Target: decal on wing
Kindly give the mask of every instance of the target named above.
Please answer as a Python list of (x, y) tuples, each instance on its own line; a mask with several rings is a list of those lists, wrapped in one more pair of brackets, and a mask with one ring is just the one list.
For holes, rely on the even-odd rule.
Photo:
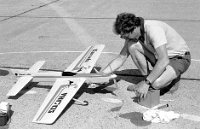
[(65, 71), (68, 71), (73, 72), (71, 71), (85, 73), (90, 73), (96, 62), (101, 54), (102, 51), (105, 46), (105, 45), (100, 44), (102, 45), (91, 46), (89, 47), (76, 59)]
[(53, 87), (50, 91), (34, 118), (33, 121), (34, 122), (36, 123), (51, 124), (55, 121), (60, 114), (70, 101), (79, 89), (84, 82), (85, 80), (85, 78), (70, 78), (70, 80), (65, 78), (59, 78), (61, 79), (57, 79)]

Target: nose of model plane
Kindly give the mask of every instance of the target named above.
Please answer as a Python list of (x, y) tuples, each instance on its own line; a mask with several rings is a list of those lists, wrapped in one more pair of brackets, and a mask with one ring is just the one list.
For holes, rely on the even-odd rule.
[(110, 77), (112, 79), (116, 78), (118, 76), (115, 74), (111, 74)]

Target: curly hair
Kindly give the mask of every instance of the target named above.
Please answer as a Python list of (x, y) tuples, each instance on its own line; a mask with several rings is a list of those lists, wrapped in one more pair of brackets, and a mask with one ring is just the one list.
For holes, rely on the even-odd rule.
[(133, 31), (136, 27), (141, 25), (140, 18), (135, 16), (135, 14), (129, 13), (123, 12), (125, 13), (122, 13), (118, 14), (115, 23), (114, 21), (113, 29), (114, 33), (116, 33), (118, 35), (122, 33), (129, 33)]

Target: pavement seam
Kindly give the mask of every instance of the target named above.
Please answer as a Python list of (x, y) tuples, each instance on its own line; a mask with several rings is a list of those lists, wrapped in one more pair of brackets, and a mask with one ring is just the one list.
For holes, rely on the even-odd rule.
[(18, 17), (21, 15), (25, 14), (30, 12), (41, 8), (49, 5), (57, 2), (61, 0), (56, 0), (48, 3), (46, 3), (44, 4), (34, 8), (30, 9), (18, 14), (11, 16), (9, 16), (9, 17), (2, 20), (0, 22), (6, 21), (13, 18)]

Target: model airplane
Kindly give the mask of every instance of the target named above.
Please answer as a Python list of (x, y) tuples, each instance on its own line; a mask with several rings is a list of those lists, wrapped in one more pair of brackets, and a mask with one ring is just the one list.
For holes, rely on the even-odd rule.
[(70, 101), (72, 100), (74, 96), (82, 85), (86, 80), (89, 80), (89, 82), (107, 82), (111, 79), (116, 77), (117, 76), (113, 74), (109, 75), (104, 75), (97, 73), (90, 73), (92, 70), (104, 47), (104, 45), (97, 45), (95, 46), (91, 46), (86, 49), (65, 71), (61, 72), (57, 72), (53, 71), (49, 72), (38, 72), (39, 70), (45, 62), (46, 61), (39, 61), (34, 64), (30, 69), (26, 71), (24, 70), (13, 70), (13, 71), (15, 75), (20, 77), (16, 83), (8, 93), (7, 95), (8, 97), (15, 96), (30, 82), (32, 82), (37, 81), (35, 82), (44, 81), (55, 81), (55, 82), (49, 93), (46, 97), (43, 103), (36, 114), (32, 122), (39, 123), (48, 124), (52, 124), (57, 118)]

